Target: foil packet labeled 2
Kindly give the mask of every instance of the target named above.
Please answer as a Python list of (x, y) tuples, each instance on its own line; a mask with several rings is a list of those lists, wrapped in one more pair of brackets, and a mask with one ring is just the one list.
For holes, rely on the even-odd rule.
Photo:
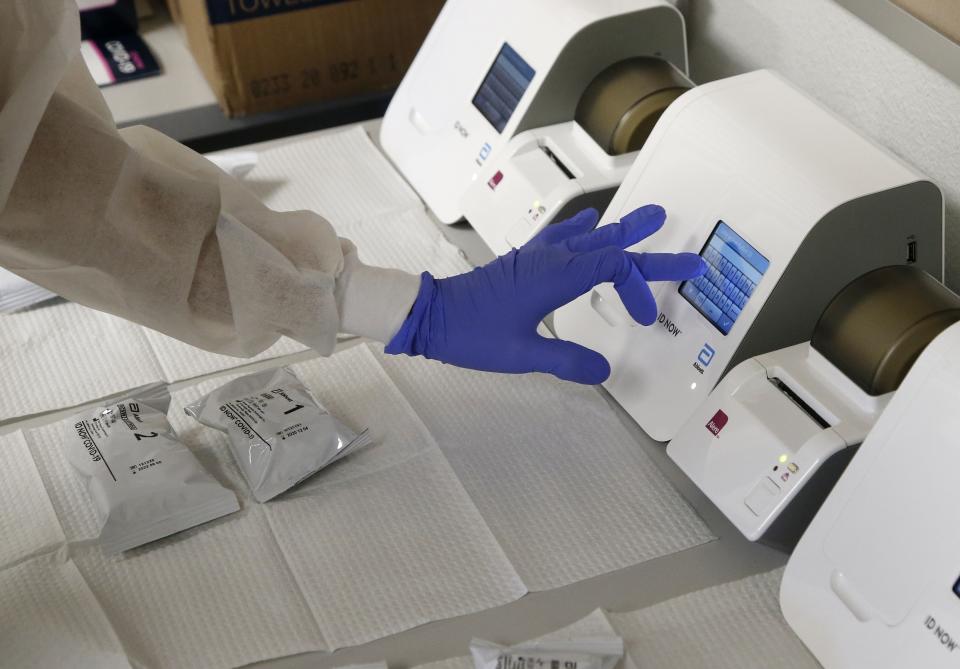
[(331, 415), (315, 398), (291, 369), (285, 367), (247, 375), (231, 381), (184, 410), (203, 424), (226, 433), (233, 455), (249, 486), (255, 500), (265, 502), (282, 493), (348, 453), (358, 449), (369, 442), (367, 430), (357, 434)]
[(470, 649), (476, 669), (549, 669), (553, 668), (568, 669), (613, 669), (624, 653), (623, 641), (619, 638), (604, 638), (566, 641), (535, 641), (507, 648), (487, 641), (477, 639), (471, 640)]
[(112, 554), (127, 550), (215, 519), (238, 510), (239, 504), (236, 494), (218, 483), (202, 466), (192, 451), (181, 442), (167, 419), (170, 396), (165, 383), (158, 383), (132, 391), (119, 401), (110, 401), (75, 416), (65, 428), (67, 458), (86, 488), (100, 523), (99, 541), (105, 554)]

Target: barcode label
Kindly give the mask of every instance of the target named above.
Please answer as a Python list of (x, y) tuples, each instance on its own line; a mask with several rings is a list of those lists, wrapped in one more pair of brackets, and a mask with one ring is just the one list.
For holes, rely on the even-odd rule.
[(507, 653), (503, 653), (498, 658), (497, 665), (497, 669), (578, 669), (578, 662), (574, 660), (562, 660), (526, 655)]

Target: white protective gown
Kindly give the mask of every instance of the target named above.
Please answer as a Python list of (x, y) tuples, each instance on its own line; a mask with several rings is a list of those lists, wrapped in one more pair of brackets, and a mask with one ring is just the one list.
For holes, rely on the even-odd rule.
[(123, 317), (211, 351), (242, 356), (257, 354), (284, 334), (326, 354), (332, 350), (339, 331), (386, 341), (399, 329), (417, 293), (419, 281), (415, 275), (362, 265), (351, 242), (338, 238), (329, 223), (314, 212), (277, 213), (269, 209), (240, 184), (194, 152), (156, 131), (141, 126), (118, 131), (107, 107), (79, 55), (79, 19), (75, 0), (5, 0), (0, 16), (0, 265), (73, 301)]

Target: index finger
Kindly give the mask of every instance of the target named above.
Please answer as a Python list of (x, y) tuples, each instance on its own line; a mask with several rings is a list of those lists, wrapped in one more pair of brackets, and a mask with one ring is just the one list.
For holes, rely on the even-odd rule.
[(630, 253), (632, 260), (646, 279), (650, 281), (681, 281), (695, 278), (704, 274), (707, 270), (707, 263), (696, 253), (682, 252), (684, 253)]
[(619, 222), (599, 227), (592, 231), (569, 239), (566, 243), (569, 250), (575, 252), (587, 252), (609, 247), (615, 247), (625, 249), (652, 235), (662, 227), (666, 219), (666, 211), (658, 205), (647, 205), (627, 213)]

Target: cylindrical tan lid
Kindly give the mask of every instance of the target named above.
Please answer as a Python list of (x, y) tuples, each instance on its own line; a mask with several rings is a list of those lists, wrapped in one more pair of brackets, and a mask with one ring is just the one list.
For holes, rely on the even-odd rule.
[(880, 395), (896, 389), (926, 345), (941, 332), (960, 319), (960, 297), (923, 271), (911, 266), (889, 266), (872, 271), (852, 281), (831, 301), (819, 319), (810, 344), (870, 395)]
[(663, 111), (678, 97), (692, 86), (679, 72), (666, 62), (650, 57), (637, 57), (615, 63), (600, 73), (585, 90), (576, 110), (575, 119), (584, 129), (608, 154), (618, 155), (640, 149)]

